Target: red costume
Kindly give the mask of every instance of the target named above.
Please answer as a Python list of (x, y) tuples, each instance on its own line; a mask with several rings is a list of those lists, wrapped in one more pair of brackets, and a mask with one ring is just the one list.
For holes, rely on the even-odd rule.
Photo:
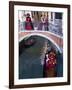
[(56, 66), (56, 52), (52, 50), (48, 53), (46, 53), (44, 63), (43, 72), (43, 76), (46, 77), (52, 77), (56, 76), (55, 68)]
[(31, 19), (29, 14), (27, 14), (25, 25), (25, 29), (28, 30), (33, 30), (33, 27)]
[(54, 52), (50, 52), (48, 55), (48, 59), (46, 63), (46, 68), (50, 69), (48, 68), (54, 68), (56, 64), (56, 54)]

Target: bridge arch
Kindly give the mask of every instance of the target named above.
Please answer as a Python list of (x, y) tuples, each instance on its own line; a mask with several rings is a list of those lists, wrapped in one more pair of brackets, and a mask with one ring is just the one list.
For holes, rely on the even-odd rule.
[(60, 53), (62, 53), (62, 52), (58, 44), (53, 40), (49, 37), (46, 36), (46, 35), (38, 33), (30, 33), (32, 34), (28, 34), (22, 37), (23, 38), (19, 41), (21, 42), (24, 38), (32, 36), (40, 36), (45, 38), (49, 40), (56, 46)]

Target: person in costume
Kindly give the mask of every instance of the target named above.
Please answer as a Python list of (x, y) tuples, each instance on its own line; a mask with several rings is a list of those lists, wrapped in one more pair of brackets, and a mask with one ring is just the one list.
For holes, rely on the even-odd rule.
[(32, 24), (31, 18), (29, 13), (27, 13), (25, 24), (25, 30), (34, 30), (33, 23)]
[(44, 15), (42, 15), (41, 18), (40, 22), (38, 26), (38, 30), (47, 31), (48, 31), (48, 17)]
[(55, 70), (57, 62), (56, 61), (56, 52), (53, 50), (51, 50), (51, 51), (45, 54), (44, 65), (44, 69), (43, 76), (46, 77), (54, 77), (56, 73)]

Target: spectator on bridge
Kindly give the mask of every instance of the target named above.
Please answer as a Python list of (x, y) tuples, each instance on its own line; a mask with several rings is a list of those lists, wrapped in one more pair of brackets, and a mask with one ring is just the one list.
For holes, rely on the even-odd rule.
[(27, 13), (25, 24), (25, 30), (34, 30), (33, 23), (32, 24), (31, 18), (29, 13)]
[(44, 15), (42, 15), (41, 18), (41, 20), (38, 26), (38, 30), (47, 31), (48, 31), (48, 16)]

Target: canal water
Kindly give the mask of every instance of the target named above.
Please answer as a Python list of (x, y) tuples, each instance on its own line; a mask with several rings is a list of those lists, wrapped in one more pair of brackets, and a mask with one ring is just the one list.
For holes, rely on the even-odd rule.
[[(35, 44), (34, 44), (31, 46), (27, 48), (24, 48), (24, 49), (20, 56), (19, 57), (19, 79), (23, 79), (36, 78), (43, 78), (43, 66), (41, 62), (43, 60), (40, 60), (45, 58), (41, 58), (41, 57), (44, 52), (43, 51), (44, 45), (45, 47), (45, 42), (49, 43), (50, 41), (42, 37), (38, 36), (32, 36), (37, 39), (34, 40), (36, 40)], [(57, 54), (57, 66), (56, 67), (57, 77), (62, 77), (63, 75), (63, 58), (62, 54), (58, 53)]]

